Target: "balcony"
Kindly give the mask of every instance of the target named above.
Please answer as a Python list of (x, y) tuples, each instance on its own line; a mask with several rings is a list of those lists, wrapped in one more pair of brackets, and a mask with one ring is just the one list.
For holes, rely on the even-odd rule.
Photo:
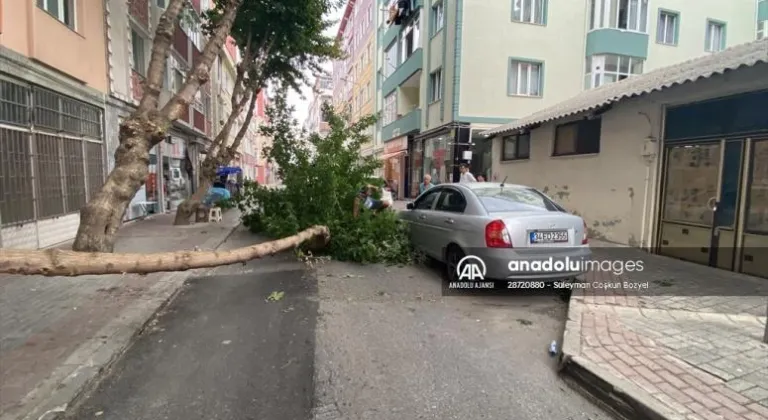
[(588, 32), (586, 46), (586, 56), (591, 56), (597, 54), (610, 54), (634, 57), (639, 58), (647, 58), (648, 53), (649, 35), (642, 33), (610, 28), (600, 28)]
[(398, 119), (382, 128), (382, 140), (385, 142), (394, 138), (419, 131), (421, 126), (421, 109), (416, 108), (404, 115), (399, 117)]
[(173, 48), (185, 61), (189, 61), (189, 55), (190, 41), (188, 37), (177, 22), (173, 37)]
[(149, 3), (145, 0), (128, 0), (129, 14), (133, 18), (145, 28), (149, 28)]
[(381, 89), (383, 96), (386, 96), (407, 80), (414, 74), (422, 69), (423, 65), (423, 52), (422, 48), (418, 48), (408, 59), (404, 62), (388, 77), (383, 81)]

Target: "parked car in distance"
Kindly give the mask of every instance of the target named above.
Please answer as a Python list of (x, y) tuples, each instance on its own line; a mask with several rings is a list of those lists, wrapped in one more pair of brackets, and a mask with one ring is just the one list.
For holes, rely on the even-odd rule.
[[(586, 222), (580, 217), (569, 213), (543, 193), (531, 187), (494, 182), (441, 184), (429, 189), (407, 205), (407, 210), (400, 212), (400, 217), (409, 223), (412, 243), (417, 250), (445, 264), (447, 281), (459, 281), (458, 264), (467, 254), (479, 257), (486, 265), (485, 279), (508, 280), (529, 280), (553, 282), (572, 278), (585, 273), (586, 264), (577, 263), (591, 259), (591, 252), (588, 243)], [(525, 270), (511, 270), (510, 261), (515, 261), (515, 268), (525, 267)], [(561, 262), (556, 269), (545, 270), (557, 261)]]

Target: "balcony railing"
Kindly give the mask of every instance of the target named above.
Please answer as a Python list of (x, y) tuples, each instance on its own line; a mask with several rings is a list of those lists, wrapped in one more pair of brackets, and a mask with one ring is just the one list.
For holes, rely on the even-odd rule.
[(421, 109), (415, 108), (406, 114), (398, 116), (398, 119), (382, 127), (382, 140), (387, 141), (394, 138), (412, 133), (420, 130), (421, 124)]

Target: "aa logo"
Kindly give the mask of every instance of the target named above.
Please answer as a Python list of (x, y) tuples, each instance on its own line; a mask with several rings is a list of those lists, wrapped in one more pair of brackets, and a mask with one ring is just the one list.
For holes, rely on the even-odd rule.
[(476, 256), (469, 255), (462, 258), (458, 263), (456, 268), (457, 272), (458, 280), (468, 280), (473, 281), (480, 280), (484, 280), (486, 273), (486, 266), (482, 259)]

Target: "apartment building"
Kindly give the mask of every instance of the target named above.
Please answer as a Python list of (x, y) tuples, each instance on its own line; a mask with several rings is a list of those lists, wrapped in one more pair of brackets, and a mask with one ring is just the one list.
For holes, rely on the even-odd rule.
[[(374, 94), (375, 90), (374, 68), (376, 45), (376, 0), (348, 0), (337, 34), (337, 38), (346, 53), (346, 57), (333, 63), (332, 77), (334, 105), (335, 109), (348, 115), (352, 121), (357, 121), (360, 117), (372, 114), (375, 110)], [(369, 155), (374, 152), (375, 140), (374, 136), (375, 128), (370, 128), (371, 142), (363, 146), (363, 155)]]
[[(478, 134), (482, 131), (520, 118), (574, 96), (584, 91), (755, 39), (758, 15), (765, 28), (765, 0), (731, 0), (726, 8), (717, 0), (515, 0), (504, 2), (477, 0), (404, 0), (381, 4), (385, 10), (379, 30), (380, 63), (377, 67), (377, 104), (382, 113), (381, 139), (390, 150), (409, 156), (400, 183), (415, 197), (419, 180), (427, 173), (440, 183), (458, 180), (458, 164), (470, 163), (474, 173), (492, 178), (491, 144)], [(506, 153), (525, 155), (530, 145), (522, 142)], [(398, 16), (390, 23), (385, 22), (389, 16)]]
[[(231, 101), (236, 77), (236, 66), (241, 57), (235, 41), (232, 37), (228, 37), (212, 71), (212, 81), (215, 99), (212, 104), (213, 110), (213, 131), (214, 135), (218, 134), (232, 111)], [(253, 117), (241, 142), (231, 165), (241, 167), (243, 179), (264, 183), (265, 177), (265, 168), (259, 157), (259, 151), (264, 147), (259, 131), (259, 126), (265, 119), (266, 96), (263, 90), (258, 95)], [(246, 109), (240, 114), (230, 132), (228, 144), (233, 144), (235, 137), (244, 123), (247, 115), (247, 104)]]
[(103, 185), (106, 162), (104, 123), (105, 96), (108, 87), (103, 3), (80, 0), (15, 0), (0, 2), (0, 129), (0, 247), (33, 249), (50, 246), (73, 238), (79, 225), (79, 209)]
[(334, 101), (333, 96), (333, 92), (332, 77), (325, 75), (315, 75), (315, 81), (312, 88), (312, 94), (308, 109), (308, 114), (303, 126), (308, 133), (315, 133), (325, 137), (329, 131), (329, 126), (322, 109), (324, 104), (333, 105)]
[[(107, 0), (105, 18), (107, 43), (106, 54), (108, 61), (109, 85), (106, 118), (106, 132), (110, 170), (112, 166), (111, 157), (118, 145), (119, 123), (134, 111), (143, 95), (142, 84), (149, 64), (154, 33), (167, 1), (163, 0)], [(210, 143), (213, 132), (211, 94), (215, 80), (202, 87), (192, 103), (170, 129), (166, 140), (152, 149), (150, 153), (150, 173), (145, 184), (134, 197), (126, 213), (126, 220), (144, 216), (149, 213), (171, 211), (197, 189), (200, 155)], [(168, 101), (183, 85), (186, 74), (196, 60), (201, 57), (205, 42), (201, 27), (201, 14), (211, 6), (210, 0), (195, 0), (190, 2), (193, 11), (177, 23), (170, 54), (167, 60), (160, 100), (161, 105)]]

